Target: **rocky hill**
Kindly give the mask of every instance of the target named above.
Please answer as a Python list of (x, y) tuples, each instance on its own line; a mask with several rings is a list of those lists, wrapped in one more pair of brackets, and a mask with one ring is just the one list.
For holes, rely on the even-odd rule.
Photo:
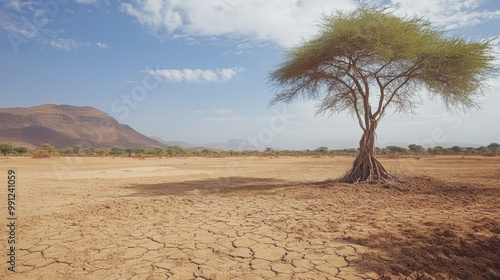
[(129, 126), (121, 124), (115, 119), (103, 112), (92, 107), (80, 107), (65, 105), (58, 105), (48, 104), (26, 108), (0, 108), (0, 143), (10, 143), (17, 146), (24, 146), (32, 148), (37, 148), (46, 143), (50, 144), (57, 148), (62, 148), (77, 145), (82, 145), (88, 147), (101, 147), (105, 148), (118, 147), (164, 147), (167, 146), (136, 131)]

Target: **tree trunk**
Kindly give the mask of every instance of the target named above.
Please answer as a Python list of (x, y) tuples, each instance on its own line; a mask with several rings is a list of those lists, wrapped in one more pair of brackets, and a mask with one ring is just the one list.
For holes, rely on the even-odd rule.
[(350, 183), (361, 182), (387, 182), (392, 181), (403, 182), (403, 180), (389, 173), (376, 158), (375, 149), (375, 136), (376, 123), (374, 123), (365, 130), (360, 142), (360, 148), (359, 153), (355, 160), (351, 169), (344, 176), (339, 179), (340, 182)]

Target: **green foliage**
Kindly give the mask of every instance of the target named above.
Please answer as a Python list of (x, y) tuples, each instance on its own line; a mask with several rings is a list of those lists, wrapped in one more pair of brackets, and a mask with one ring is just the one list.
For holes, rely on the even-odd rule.
[(353, 148), (349, 148), (347, 149), (343, 149), (343, 152), (347, 154), (357, 154), (359, 153), (358, 149)]
[(478, 153), (483, 154), (483, 153), (487, 153), (489, 150), (488, 148), (484, 146), (481, 146), (476, 149)]
[(242, 152), (231, 150), (227, 151), (228, 154), (232, 156), (237, 156), (242, 154)]
[(493, 152), (495, 155), (500, 149), (500, 144), (496, 143), (492, 143), (488, 145), (487, 148)]
[(84, 148), (81, 150), (81, 154), (82, 153), (87, 156), (91, 156), (94, 155), (95, 149), (93, 148)]
[(109, 154), (114, 156), (118, 156), (125, 153), (125, 152), (122, 148), (116, 147), (114, 147), (110, 149)]
[(434, 147), (430, 148), (427, 148), (427, 153), (432, 154), (430, 155), (434, 155), (438, 154), (438, 152)]
[(127, 155), (130, 157), (133, 155), (131, 154), (135, 152), (135, 148), (132, 148), (128, 147), (130, 148), (125, 148), (124, 151), (129, 154)]
[(60, 148), (62, 149), (58, 149), (59, 154), (66, 155), (70, 155), (74, 153), (73, 149), (71, 148)]
[(137, 147), (139, 148), (135, 148), (133, 151), (140, 156), (142, 156), (142, 155), (147, 153), (148, 151), (148, 149), (144, 147)]
[(408, 153), (408, 150), (405, 148), (397, 146), (387, 146), (386, 148), (388, 152), (388, 153), (393, 154), (404, 154)]
[(95, 150), (95, 154), (99, 155), (100, 156), (104, 156), (109, 154), (111, 152), (104, 148), (97, 148), (99, 149)]
[(5, 157), (8, 154), (13, 152), (14, 151), (14, 147), (10, 144), (0, 144), (0, 153), (2, 153)]
[(320, 154), (325, 155), (329, 153), (329, 151), (328, 147), (320, 147), (316, 149), (313, 152), (317, 154)]
[(79, 154), (82, 149), (82, 146), (80, 145), (76, 145), (72, 147), (71, 148), (73, 153), (75, 154)]
[(15, 152), (21, 155), (26, 153), (28, 152), (28, 148), (26, 147), (14, 147), (14, 152)]
[(463, 152), (463, 148), (458, 146), (454, 146), (450, 148), (450, 151), (453, 153), (457, 154)]
[[(401, 113), (410, 113), (418, 102), (418, 89), (423, 88), (428, 89), (433, 97), (438, 96), (448, 105), (468, 108), (475, 106), (474, 97), (480, 94), (485, 81), (495, 71), (492, 63), (494, 59), (491, 41), (474, 41), (448, 36), (442, 31), (432, 28), (430, 23), (420, 18), (398, 18), (385, 8), (373, 8), (361, 7), (352, 12), (338, 12), (323, 16), (320, 33), (312, 40), (305, 42), (287, 52), (284, 62), (269, 77), (270, 81), (279, 91), (270, 103), (291, 102), (301, 96), (308, 99), (321, 99), (318, 113), (334, 113), (347, 110), (357, 114), (369, 113), (378, 120), (382, 117), (387, 107), (392, 106)], [(369, 100), (370, 86), (378, 86), (377, 92), (381, 93), (375, 105), (376, 109), (371, 112), (370, 104), (363, 102)]]
[(166, 153), (166, 149), (161, 147), (157, 147), (156, 149), (155, 147), (154, 154), (161, 157), (161, 155), (165, 154)]
[(246, 150), (242, 152), (242, 155), (258, 155), (259, 153), (259, 151), (253, 150)]
[(418, 154), (422, 154), (426, 152), (426, 150), (423, 146), (414, 144), (410, 144), (408, 147), (408, 148), (411, 153)]
[(444, 148), (441, 146), (435, 146), (433, 149), (435, 150), (437, 154), (442, 154), (444, 152)]
[(181, 155), (179, 154), (184, 154), (184, 149), (182, 147), (178, 146), (169, 146), (166, 151), (168, 155), (172, 156)]
[(205, 149), (201, 151), (201, 154), (206, 155), (212, 155), (216, 153), (216, 152), (210, 149)]

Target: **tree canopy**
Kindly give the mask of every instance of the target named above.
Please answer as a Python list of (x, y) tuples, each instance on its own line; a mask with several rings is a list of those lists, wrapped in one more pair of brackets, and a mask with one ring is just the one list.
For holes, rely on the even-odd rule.
[[(322, 113), (349, 110), (361, 117), (368, 104), (364, 104), (372, 94), (376, 94), (375, 110), (372, 114), (378, 121), (390, 105), (398, 111), (404, 113), (412, 111), (420, 89), (426, 88), (433, 97), (440, 97), (446, 105), (470, 107), (476, 106), (474, 99), (483, 90), (484, 82), (495, 69), (491, 63), (494, 58), (490, 41), (472, 41), (456, 37), (448, 37), (444, 31), (433, 28), (430, 23), (420, 18), (404, 18), (396, 17), (386, 9), (376, 8), (360, 8), (352, 12), (338, 11), (332, 15), (323, 15), (320, 35), (285, 53), (285, 60), (278, 69), (270, 74), (270, 82), (280, 90), (274, 97), (271, 104), (294, 101), (301, 96), (314, 99), (322, 97), (318, 112)], [(378, 88), (374, 93), (370, 92), (371, 87)]]
[(276, 92), (270, 104), (293, 102), (299, 98), (318, 100), (318, 114), (332, 114), (347, 110), (354, 115), (363, 131), (363, 136), (360, 142), (360, 153), (345, 181), (364, 181), (393, 179), (375, 159), (375, 131), (379, 122), (391, 107), (394, 112), (405, 113), (412, 113), (416, 105), (420, 102), (422, 90), (427, 90), (431, 98), (441, 98), (448, 107), (455, 107), (466, 109), (477, 106), (475, 98), (482, 93), (486, 81), (494, 71), (491, 41), (483, 40), (470, 40), (448, 35), (443, 31), (432, 27), (430, 23), (422, 18), (397, 17), (387, 8), (361, 7), (351, 12), (338, 11), (322, 17), (319, 34), (311, 39), (286, 52), (284, 60), (275, 71), (270, 73), (269, 80)]

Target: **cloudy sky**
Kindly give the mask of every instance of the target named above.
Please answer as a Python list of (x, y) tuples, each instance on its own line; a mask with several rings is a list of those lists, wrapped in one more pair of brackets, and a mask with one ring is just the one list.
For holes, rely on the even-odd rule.
[[(356, 122), (347, 113), (329, 117), (315, 117), (315, 103), (311, 101), (267, 108), (273, 91), (266, 85), (266, 77), (282, 59), (284, 51), (316, 33), (319, 15), (334, 9), (352, 10), (358, 1), (350, 0), (310, 0), (306, 1), (278, 0), (127, 0), (119, 1), (97, 0), (55, 0), (33, 1), (8, 0), (0, 2), (0, 85), (1, 107), (26, 107), (49, 103), (96, 107), (146, 135), (159, 137), (168, 141), (184, 141), (193, 143), (224, 142), (230, 139), (247, 139), (259, 148), (268, 147), (295, 149), (309, 149), (325, 145), (335, 149), (354, 145), (362, 133)], [(500, 79), (490, 80), (490, 88), (480, 100), (482, 109), (463, 114), (447, 111), (439, 101), (424, 101), (414, 116), (387, 116), (378, 128), (378, 146), (394, 143), (417, 143), (437, 146), (443, 143), (486, 144), (500, 141)], [(398, 14), (422, 16), (452, 34), (476, 40), (492, 38), (500, 34), (500, 0), (383, 0), (370, 2), (379, 6), (391, 4), (399, 5)]]

